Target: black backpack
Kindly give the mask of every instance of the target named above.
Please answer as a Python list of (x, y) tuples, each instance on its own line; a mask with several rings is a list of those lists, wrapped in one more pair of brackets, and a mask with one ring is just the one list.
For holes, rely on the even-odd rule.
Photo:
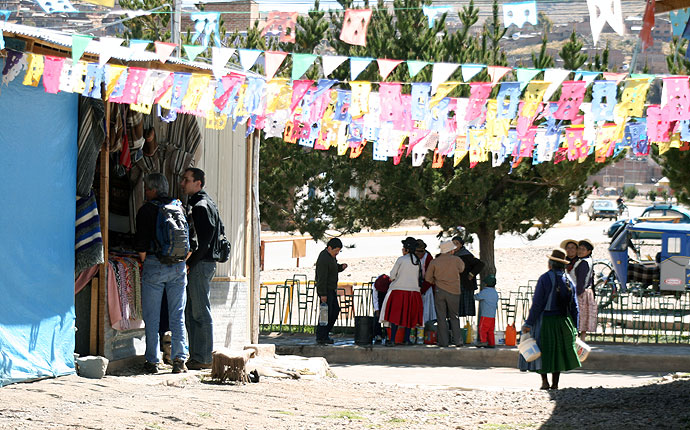
[(218, 213), (219, 233), (214, 244), (214, 251), (213, 253), (215, 262), (223, 263), (227, 262), (229, 259), (231, 249), (231, 245), (225, 234), (224, 225)]
[(565, 274), (561, 276), (557, 277), (553, 271), (549, 272), (551, 281), (554, 286), (554, 299), (557, 307), (561, 314), (566, 316), (570, 314), (574, 295), (574, 287)]
[(175, 199), (167, 203), (163, 203), (156, 201), (151, 202), (158, 207), (158, 212), (156, 224), (155, 245), (156, 255), (161, 263), (170, 265), (185, 261), (190, 250), (189, 231), (187, 220), (180, 201)]

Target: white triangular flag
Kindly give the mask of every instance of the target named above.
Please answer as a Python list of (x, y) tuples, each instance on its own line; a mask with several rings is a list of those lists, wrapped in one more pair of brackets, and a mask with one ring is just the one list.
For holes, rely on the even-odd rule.
[(355, 81), (359, 75), (373, 60), (373, 58), (351, 57), (350, 60), (351, 73), (350, 80)]
[(345, 61), (350, 57), (344, 56), (338, 56), (324, 55), (322, 57), (322, 61), (324, 77), (328, 77), (331, 73)]
[(624, 35), (626, 30), (622, 14), (622, 9), (620, 0), (587, 0), (590, 17), (590, 24), (593, 40), (593, 44), (596, 46), (599, 36), (606, 22), (612, 27), (614, 31), (620, 35)]
[(130, 54), (129, 59), (137, 58), (137, 54), (140, 54), (146, 51), (146, 49), (151, 42), (147, 40), (131, 39), (129, 41), (129, 46)]
[(255, 63), (258, 58), (263, 51), (251, 49), (239, 49), (238, 51), (241, 65), (244, 71), (248, 71)]
[(432, 75), (431, 90), (431, 95), (435, 94), (436, 90), (441, 83), (446, 82), (455, 71), (460, 65), (455, 63), (434, 63)]
[(217, 79), (221, 79), (224, 74), (224, 68), (236, 50), (234, 48), (218, 47), (213, 46), (212, 49), (212, 68), (214, 75)]
[(125, 39), (113, 37), (100, 37), (100, 46), (99, 65), (102, 66), (106, 64), (111, 57), (114, 50), (122, 45)]
[(544, 76), (544, 81), (550, 83), (546, 90), (544, 94), (543, 101), (547, 102), (570, 73), (570, 70), (558, 69), (546, 69)]

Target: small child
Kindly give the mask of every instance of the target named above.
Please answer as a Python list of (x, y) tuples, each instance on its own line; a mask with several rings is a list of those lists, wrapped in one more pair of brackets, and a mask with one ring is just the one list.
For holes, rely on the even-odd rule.
[(480, 320), (478, 329), (480, 341), (477, 347), (484, 347), (495, 348), (495, 342), (494, 334), (495, 324), (495, 319), (499, 297), (495, 289), (496, 281), (495, 275), (489, 274), (483, 280), (480, 293), (475, 294), (475, 300), (479, 301), (479, 312)]

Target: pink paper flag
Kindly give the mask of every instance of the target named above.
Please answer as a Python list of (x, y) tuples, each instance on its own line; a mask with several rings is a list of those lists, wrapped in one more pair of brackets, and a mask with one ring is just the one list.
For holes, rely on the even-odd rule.
[(622, 80), (626, 78), (627, 74), (628, 73), (622, 73), (602, 72), (604, 80), (611, 80), (616, 82), (616, 84), (619, 84)]
[(580, 105), (582, 104), (586, 90), (586, 81), (567, 81), (562, 84), (562, 90), (560, 98), (558, 102), (558, 108), (554, 114), (554, 118), (561, 120), (574, 120), (578, 114)]
[(412, 96), (408, 94), (401, 95), (402, 104), (401, 102), (402, 114), (396, 116), (393, 120), (394, 130), (409, 132), (411, 132), (413, 128), (412, 115), (411, 117), (412, 107)]
[(465, 115), (465, 121), (472, 121), (479, 118), (479, 122), (483, 124), (486, 114), (484, 107), (491, 92), (493, 84), (485, 82), (473, 82), (468, 85), (470, 85), (471, 89), (469, 101)]
[(667, 115), (659, 105), (650, 105), (647, 109), (647, 135), (650, 142), (661, 143), (670, 141), (670, 122)]
[(274, 76), (288, 54), (289, 53), (284, 52), (274, 51), (266, 51), (265, 54), (266, 76), (267, 80), (271, 80)]
[(290, 111), (293, 113), (301, 101), (307, 93), (311, 86), (315, 82), (312, 80), (298, 80), (293, 82), (293, 86), (292, 97), (290, 107)]
[(366, 46), (366, 37), (368, 25), (372, 14), (372, 9), (347, 9), (344, 16), (342, 30), (341, 28), (340, 39), (344, 42), (353, 45)]
[(381, 83), (379, 90), (380, 103), (381, 107), (380, 114), (380, 120), (384, 122), (393, 121), (398, 116), (402, 114), (401, 83)]
[(168, 43), (166, 42), (154, 41), (155, 49), (156, 54), (161, 62), (164, 63), (168, 60), (175, 49), (177, 45), (173, 43)]
[(228, 103), (229, 99), (233, 92), (234, 88), (238, 85), (242, 85), (245, 79), (245, 75), (237, 73), (232, 73), (223, 77), (222, 78), (223, 89), (224, 93), (213, 102), (217, 109), (222, 111)]
[(168, 72), (168, 76), (164, 79), (160, 87), (160, 88), (155, 89), (156, 91), (154, 103), (158, 105), (165, 95), (172, 86), (174, 82), (174, 72)]
[(496, 85), (508, 72), (512, 71), (512, 68), (508, 67), (498, 66), (488, 66), (487, 71), (491, 79), (491, 85), (492, 87)]
[(382, 81), (385, 81), (389, 75), (403, 60), (376, 59), (379, 67), (379, 72), (382, 78)]
[(565, 134), (565, 140), (568, 150), (568, 161), (575, 161), (581, 158), (582, 154), (586, 155), (588, 151), (588, 146), (584, 138), (584, 128), (567, 128)]
[(686, 120), (690, 119), (690, 90), (688, 80), (688, 76), (674, 76), (663, 78), (664, 89), (667, 97), (666, 104), (664, 110), (668, 120), (673, 121)]
[(59, 91), (60, 77), (64, 62), (64, 57), (45, 56), (44, 61), (43, 84), (46, 93), (57, 94)]
[(147, 73), (147, 69), (133, 67), (129, 67), (129, 71), (126, 82), (123, 94), (119, 102), (125, 104), (136, 104), (138, 96)]

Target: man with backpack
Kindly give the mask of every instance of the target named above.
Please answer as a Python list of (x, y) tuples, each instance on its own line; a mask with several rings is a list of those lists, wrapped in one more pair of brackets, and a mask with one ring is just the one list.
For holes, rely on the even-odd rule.
[(205, 174), (200, 168), (187, 168), (181, 182), (182, 191), (188, 196), (187, 218), (190, 225), (192, 249), (192, 253), (187, 261), (188, 269), (187, 305), (185, 313), (187, 329), (189, 338), (189, 348), (190, 358), (186, 366), (191, 370), (211, 369), (213, 344), (213, 329), (210, 299), (210, 283), (215, 273), (216, 267), (216, 261), (220, 260), (219, 244), (221, 233), (221, 222), (216, 204), (203, 189), (205, 182)]
[(144, 178), (144, 183), (146, 202), (138, 211), (136, 218), (135, 249), (138, 253), (143, 264), (142, 277), (142, 311), (145, 324), (146, 346), (144, 372), (149, 373), (157, 373), (159, 360), (159, 330), (162, 296), (165, 291), (167, 298), (169, 324), (172, 335), (171, 355), (173, 360), (173, 373), (186, 372), (185, 317), (187, 274), (185, 263), (190, 251), (189, 229), (181, 202), (168, 196), (169, 185), (165, 176), (159, 173), (151, 173)]

